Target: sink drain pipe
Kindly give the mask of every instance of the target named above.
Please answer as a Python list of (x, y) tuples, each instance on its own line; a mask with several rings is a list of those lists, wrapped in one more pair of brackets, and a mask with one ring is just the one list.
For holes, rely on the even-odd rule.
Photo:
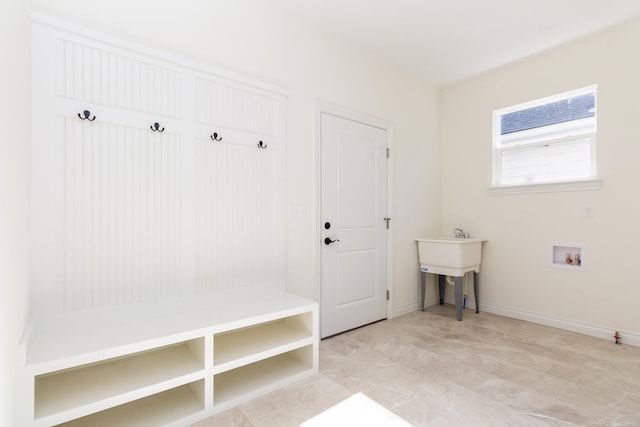
[[(464, 275), (462, 276), (463, 284), (463, 309), (466, 309), (467, 297), (467, 282), (465, 279)], [(452, 276), (446, 276), (446, 282), (450, 285), (456, 285)]]

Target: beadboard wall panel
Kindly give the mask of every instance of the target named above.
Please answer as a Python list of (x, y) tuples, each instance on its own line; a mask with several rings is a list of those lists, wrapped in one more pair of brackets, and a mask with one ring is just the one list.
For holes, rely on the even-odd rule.
[(270, 206), (274, 197), (274, 190), (269, 178), (273, 175), (273, 151), (259, 150), (254, 147), (238, 144), (220, 143), (212, 144), (210, 140), (198, 139), (196, 143), (196, 210), (196, 283), (198, 292), (244, 287), (267, 282), (274, 276), (278, 253), (271, 250), (272, 243), (277, 237), (273, 225), (276, 221), (275, 212)]
[(181, 220), (183, 203), (181, 194), (182, 160), (179, 136), (166, 132), (159, 134), (142, 129), (104, 123), (87, 123), (72, 117), (64, 118), (64, 206), (64, 301), (63, 310), (67, 311), (156, 300), (161, 298), (181, 296), (180, 252), (182, 235)]
[(55, 41), (56, 53), (56, 95), (60, 97), (127, 110), (141, 112), (174, 118), (180, 118), (181, 102), (181, 75), (178, 71), (142, 60), (122, 52), (116, 52), (92, 46), (85, 42), (60, 37)]
[(135, 48), (35, 23), (34, 28), (34, 117), (40, 117), (33, 131), (33, 236), (32, 289), (34, 312), (46, 315), (154, 302), (252, 286), (284, 287), (284, 159), (283, 140), (284, 95), (235, 80), (158, 55), (150, 56)]
[(276, 116), (277, 112), (275, 101), (272, 96), (264, 95), (229, 85), (223, 82), (197, 77), (195, 90), (196, 96), (196, 119), (198, 123), (246, 131), (252, 133), (272, 136), (276, 135)]

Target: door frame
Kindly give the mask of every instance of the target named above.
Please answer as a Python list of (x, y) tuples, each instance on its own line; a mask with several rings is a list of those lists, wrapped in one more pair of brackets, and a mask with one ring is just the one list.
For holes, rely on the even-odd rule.
[(393, 265), (394, 253), (393, 248), (394, 224), (393, 201), (393, 161), (394, 157), (393, 146), (393, 126), (390, 122), (344, 107), (316, 99), (314, 115), (314, 153), (315, 157), (314, 168), (314, 174), (316, 198), (316, 207), (313, 220), (314, 228), (313, 238), (314, 264), (314, 276), (315, 284), (314, 299), (321, 305), (322, 267), (322, 187), (322, 148), (321, 117), (323, 113), (382, 129), (387, 132), (387, 147), (390, 153), (387, 163), (387, 216), (391, 218), (390, 225), (387, 235), (387, 289), (389, 296), (387, 303), (387, 319), (393, 318), (394, 285), (393, 278)]

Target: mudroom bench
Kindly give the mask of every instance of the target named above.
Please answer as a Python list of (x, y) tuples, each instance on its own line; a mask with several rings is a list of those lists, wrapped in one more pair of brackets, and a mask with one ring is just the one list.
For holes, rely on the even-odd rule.
[(93, 310), (34, 322), (25, 335), (22, 345), (25, 368), (22, 395), (24, 425), (43, 426), (61, 425), (76, 426), (92, 426), (185, 425), (210, 416), (318, 372), (318, 303), (279, 290), (263, 289), (247, 289), (218, 292), (191, 300), (179, 300), (124, 308)]

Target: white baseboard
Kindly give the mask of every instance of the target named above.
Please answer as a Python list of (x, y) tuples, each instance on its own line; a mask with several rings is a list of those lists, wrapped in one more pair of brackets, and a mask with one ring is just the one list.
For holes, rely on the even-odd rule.
[[(492, 304), (485, 304), (481, 303), (480, 311), (484, 311), (490, 313), (552, 327), (608, 340), (614, 342), (613, 336), (616, 330), (596, 325), (592, 325), (549, 316), (527, 311), (519, 310)], [(640, 333), (622, 330), (617, 330), (621, 336), (621, 342), (624, 344), (640, 347)]]
[[(417, 311), (421, 309), (419, 300), (418, 302), (410, 304), (405, 305), (400, 307), (394, 307), (391, 319), (392, 318), (397, 317)], [(425, 299), (425, 308), (436, 304), (438, 300), (435, 297)]]
[(397, 317), (414, 312), (418, 310), (419, 310), (419, 304), (418, 302), (410, 304), (399, 307), (394, 307), (391, 315), (390, 318), (394, 318)]
[[(552, 327), (602, 339), (614, 341), (613, 335), (616, 331), (615, 329), (563, 319), (528, 311), (520, 310), (498, 305), (492, 304), (481, 303), (480, 312), (484, 311), (490, 313)], [(621, 342), (624, 344), (640, 347), (640, 333), (624, 330), (617, 330), (621, 336)], [(400, 316), (415, 311), (420, 310), (419, 302), (416, 303), (394, 308), (393, 317)], [(429, 307), (438, 303), (436, 296), (425, 300), (425, 307)], [(475, 303), (472, 299), (467, 301), (467, 308), (471, 307), (475, 308)], [(444, 302), (452, 304), (454, 303), (447, 298)]]

